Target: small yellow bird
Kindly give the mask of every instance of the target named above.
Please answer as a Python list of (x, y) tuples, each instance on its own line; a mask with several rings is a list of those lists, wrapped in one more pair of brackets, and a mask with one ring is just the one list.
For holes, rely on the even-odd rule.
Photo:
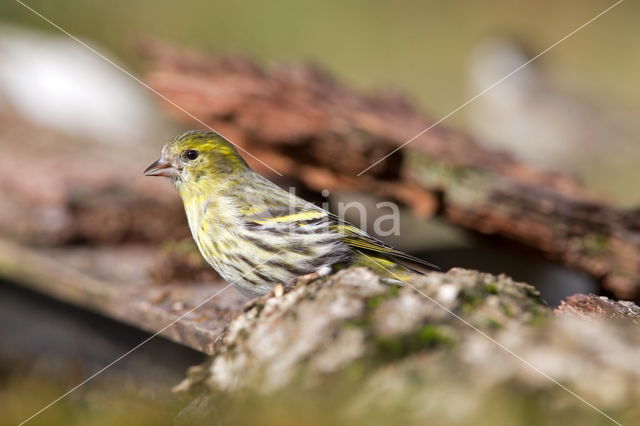
[(244, 295), (251, 297), (266, 294), (278, 283), (289, 284), (295, 277), (316, 272), (323, 275), (340, 266), (355, 265), (367, 266), (389, 280), (403, 279), (413, 272), (421, 271), (420, 264), (429, 268), (437, 268), (432, 264), (396, 250), (329, 212), (284, 190), (251, 169), (228, 140), (215, 132), (189, 131), (175, 138), (163, 147), (161, 158), (145, 169), (144, 175), (170, 177), (182, 198), (191, 232), (203, 257), (223, 278), (232, 284)]

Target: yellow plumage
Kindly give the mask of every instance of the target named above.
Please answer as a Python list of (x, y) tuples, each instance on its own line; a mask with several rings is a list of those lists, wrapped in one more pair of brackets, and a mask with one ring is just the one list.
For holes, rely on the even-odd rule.
[(191, 131), (177, 137), (163, 148), (162, 157), (146, 170), (145, 174), (171, 177), (182, 198), (192, 234), (203, 257), (216, 271), (245, 295), (254, 296), (266, 293), (279, 283), (287, 283), (294, 277), (326, 269), (331, 266), (355, 264), (367, 266), (390, 278), (405, 277), (411, 270), (398, 263), (406, 261), (431, 267), (433, 265), (396, 250), (326, 211), (282, 189), (250, 169), (231, 144), (221, 136), (213, 132)]

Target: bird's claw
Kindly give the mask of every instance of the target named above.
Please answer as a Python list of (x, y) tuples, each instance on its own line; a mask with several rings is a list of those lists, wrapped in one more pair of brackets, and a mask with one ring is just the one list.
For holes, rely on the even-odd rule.
[(293, 287), (300, 284), (305, 285), (319, 278), (325, 277), (330, 274), (332, 270), (331, 266), (326, 265), (309, 274), (299, 276), (289, 279), (285, 285), (285, 289), (289, 290)]

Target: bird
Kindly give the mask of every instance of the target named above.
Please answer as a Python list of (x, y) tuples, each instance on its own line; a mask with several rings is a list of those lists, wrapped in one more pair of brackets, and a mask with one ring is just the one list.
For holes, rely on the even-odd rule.
[(364, 266), (372, 269), (390, 284), (400, 284), (413, 273), (427, 273), (438, 266), (395, 249), (329, 212), (283, 189), (253, 170), (239, 154), (232, 143), (220, 134), (210, 131), (192, 130), (175, 137), (163, 147), (161, 157), (144, 171), (145, 176), (161, 176), (170, 178), (182, 199), (191, 233), (202, 256), (221, 276), (246, 297), (256, 297), (269, 293), (278, 284), (289, 286), (300, 276), (315, 274), (322, 276), (348, 266)]

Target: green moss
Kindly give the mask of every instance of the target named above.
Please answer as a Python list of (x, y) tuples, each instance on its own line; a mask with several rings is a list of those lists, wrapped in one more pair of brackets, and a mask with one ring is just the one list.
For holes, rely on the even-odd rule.
[(407, 155), (409, 167), (423, 185), (430, 188), (447, 188), (447, 196), (462, 204), (468, 205), (482, 202), (486, 193), (482, 188), (493, 185), (497, 182), (496, 178), (486, 172), (473, 169), (468, 167), (448, 165), (425, 154), (410, 151)]
[(494, 319), (490, 318), (486, 318), (486, 327), (490, 329), (490, 330), (494, 330), (494, 331), (499, 329), (502, 328), (502, 324), (498, 321)]
[(501, 305), (503, 313), (508, 317), (512, 317), (513, 316), (513, 312), (511, 308), (508, 304), (504, 304), (502, 305)]
[(452, 338), (449, 334), (443, 332), (440, 326), (433, 324), (427, 324), (420, 329), (418, 335), (422, 342), (428, 345), (433, 345), (437, 344), (448, 345), (454, 342)]
[(372, 320), (368, 316), (366, 317), (365, 317), (354, 319), (347, 320), (344, 322), (345, 326), (351, 326), (359, 328), (370, 327), (372, 324)]
[(588, 234), (583, 239), (583, 246), (586, 251), (592, 254), (601, 254), (609, 251), (609, 237), (605, 235), (599, 234)]
[(486, 283), (485, 286), (485, 290), (490, 294), (498, 294), (498, 285), (496, 282), (492, 282), (490, 283)]
[(372, 297), (366, 299), (365, 304), (367, 312), (373, 311), (379, 307), (384, 301), (389, 300), (395, 298), (399, 293), (401, 287), (393, 285), (388, 285), (386, 291), (382, 293)]
[(549, 318), (548, 311), (541, 309), (533, 309), (529, 311), (529, 313), (531, 318), (528, 322), (528, 324), (535, 327), (543, 324), (546, 323)]
[[(459, 297), (460, 305), (459, 311), (465, 316), (476, 316), (475, 320), (490, 329), (498, 329), (509, 318), (519, 317), (519, 321), (531, 323), (535, 320), (547, 318), (548, 310), (538, 291), (531, 286), (511, 281), (508, 277), (502, 276), (494, 280), (483, 281), (470, 288), (462, 290)], [(497, 306), (487, 305), (487, 298), (497, 299)]]
[(375, 339), (375, 344), (378, 357), (385, 361), (396, 359), (403, 358), (413, 353), (428, 349), (440, 347), (449, 347), (454, 344), (454, 339), (451, 333), (446, 332), (441, 325), (430, 323), (432, 324), (426, 324), (414, 332), (392, 338), (383, 338), (379, 337)]
[(376, 309), (381, 305), (383, 301), (387, 299), (387, 297), (386, 297), (382, 295), (374, 297), (367, 299), (365, 303), (368, 310), (372, 310)]
[(388, 286), (388, 289), (384, 293), (365, 299), (364, 304), (365, 310), (360, 318), (356, 318), (345, 321), (345, 325), (350, 326), (354, 326), (359, 328), (372, 327), (374, 320), (375, 311), (386, 301), (396, 297), (399, 291), (400, 287), (394, 286)]
[(476, 310), (476, 308), (482, 304), (486, 298), (490, 293), (481, 288), (476, 287), (471, 289), (465, 289), (461, 291), (459, 297), (461, 304), (461, 309), (464, 314), (469, 314)]

